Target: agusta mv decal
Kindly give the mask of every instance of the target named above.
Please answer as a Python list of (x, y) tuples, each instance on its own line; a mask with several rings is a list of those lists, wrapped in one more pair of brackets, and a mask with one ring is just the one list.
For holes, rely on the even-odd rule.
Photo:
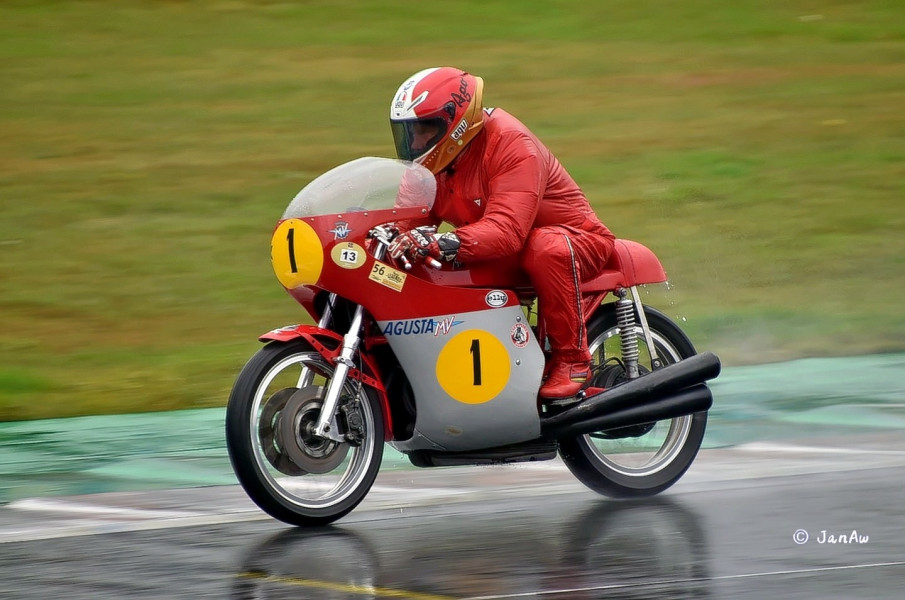
[(409, 320), (393, 321), (389, 321), (384, 328), (382, 332), (384, 336), (388, 336), (392, 335), (399, 336), (414, 335), (431, 333), (436, 337), (443, 335), (447, 335), (454, 327), (463, 323), (464, 321), (456, 320), (454, 316), (441, 319), (434, 319), (430, 318)]

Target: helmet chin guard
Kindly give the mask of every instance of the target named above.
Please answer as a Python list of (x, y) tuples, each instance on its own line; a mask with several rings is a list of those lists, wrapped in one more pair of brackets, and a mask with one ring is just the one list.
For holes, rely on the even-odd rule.
[(390, 122), (398, 158), (417, 162), (436, 174), (446, 168), (461, 152), (482, 128), (484, 116), (482, 108), (483, 79), (451, 66), (423, 70), (411, 76), (398, 88), (390, 107)]

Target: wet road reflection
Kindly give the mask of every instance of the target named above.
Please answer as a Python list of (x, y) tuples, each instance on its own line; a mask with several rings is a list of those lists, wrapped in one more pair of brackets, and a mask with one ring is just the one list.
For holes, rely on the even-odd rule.
[(848, 449), (792, 446), (704, 451), (686, 478), (666, 494), (648, 500), (612, 501), (588, 492), (564, 469), (541, 465), (510, 469), (466, 468), (385, 473), (362, 508), (330, 527), (311, 530), (289, 528), (259, 512), (237, 486), (136, 494), (95, 495), (0, 506), (0, 598), (69, 600), (189, 598), (276, 599), (546, 600), (779, 598), (798, 600), (871, 598), (901, 600), (905, 569), (905, 516), (902, 511), (905, 443), (883, 436), (863, 439)]
[(382, 524), (328, 527), (315, 530), (288, 530), (251, 547), (235, 583), (232, 596), (235, 600), (313, 597), (334, 599), (403, 597), (419, 599), (520, 597), (617, 598), (708, 598), (708, 551), (705, 532), (695, 511), (674, 499), (661, 498), (635, 502), (600, 501), (569, 519), (549, 518), (540, 513), (501, 510), (420, 520), (395, 534)]

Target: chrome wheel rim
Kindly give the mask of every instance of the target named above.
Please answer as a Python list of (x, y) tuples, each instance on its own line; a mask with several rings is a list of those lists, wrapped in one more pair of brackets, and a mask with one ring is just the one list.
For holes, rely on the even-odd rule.
[[(373, 435), (365, 435), (360, 445), (336, 444), (336, 452), (346, 452), (331, 470), (321, 473), (309, 473), (291, 461), (287, 469), (284, 460), (291, 457), (289, 452), (280, 446), (287, 427), (281, 427), (282, 411), (267, 405), (270, 399), (286, 393), (286, 389), (297, 389), (300, 384), (311, 390), (326, 389), (334, 370), (317, 352), (301, 352), (285, 358), (269, 369), (256, 389), (252, 405), (250, 434), (255, 461), (268, 486), (286, 502), (307, 509), (326, 508), (340, 503), (349, 498), (362, 484), (372, 464), (376, 442)], [(367, 398), (361, 397), (358, 382), (350, 379), (344, 385), (341, 395), (349, 401), (357, 402), (366, 433), (375, 431), (375, 418)], [(276, 431), (272, 436), (262, 436), (262, 419), (274, 419), (274, 424), (264, 426), (263, 431)], [(292, 413), (293, 427), (300, 427), (300, 415)], [(296, 444), (294, 452), (305, 449), (305, 444)], [(276, 466), (277, 461), (283, 464), (282, 469)], [(312, 458), (324, 459), (319, 455)]]
[[(693, 415), (687, 415), (677, 418), (656, 422), (648, 432), (641, 436), (609, 439), (593, 433), (582, 436), (582, 441), (597, 460), (613, 471), (627, 477), (645, 477), (656, 473), (670, 465), (682, 450), (691, 430)], [(593, 358), (593, 366), (597, 367), (614, 358), (621, 358), (619, 334), (619, 328), (614, 326), (593, 340), (589, 348)], [(653, 329), (651, 335), (659, 357), (667, 364), (681, 360), (682, 356), (669, 340)], [(640, 326), (636, 327), (641, 353), (640, 364), (651, 370), (650, 356)]]

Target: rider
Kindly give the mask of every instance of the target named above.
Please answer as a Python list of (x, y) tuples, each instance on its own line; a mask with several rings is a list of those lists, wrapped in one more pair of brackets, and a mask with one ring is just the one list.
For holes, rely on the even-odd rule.
[(517, 254), (537, 293), (539, 314), (545, 324), (552, 353), (545, 368), (545, 378), (539, 393), (542, 400), (553, 401), (574, 398), (589, 377), (590, 361), (579, 283), (598, 275), (614, 247), (614, 235), (596, 216), (583, 192), (552, 153), (515, 117), (498, 108), (482, 107), (483, 80), (459, 69), (444, 67), (423, 70), (406, 79), (396, 92), (390, 108), (390, 120), (398, 158), (419, 163), (435, 174), (438, 194), (430, 214), (436, 225), (445, 220), (457, 229), (439, 235), (434, 227), (412, 229), (399, 235), (389, 249), (394, 259), (406, 255), (416, 260), (426, 253), (440, 260), (464, 263), (489, 260)]

